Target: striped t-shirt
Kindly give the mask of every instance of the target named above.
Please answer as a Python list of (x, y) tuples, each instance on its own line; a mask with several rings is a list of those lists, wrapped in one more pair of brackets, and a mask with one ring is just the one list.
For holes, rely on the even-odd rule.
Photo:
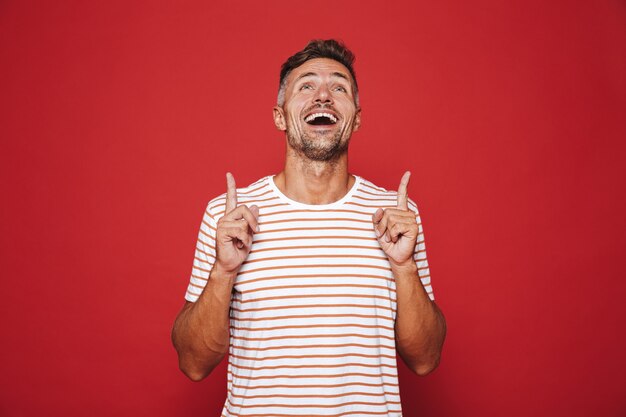
[[(258, 205), (260, 231), (255, 233), (250, 253), (236, 277), (231, 302), (227, 394), (222, 416), (401, 416), (401, 406), (397, 374), (394, 329), (396, 310), (395, 284), (388, 260), (374, 234), (372, 215), (379, 208), (396, 208), (397, 192), (383, 189), (358, 176), (351, 190), (340, 200), (330, 204), (308, 205), (289, 199), (276, 187), (272, 176), (267, 176), (245, 188), (236, 189), (238, 205)], [(209, 202), (200, 229), (190, 281), (185, 298), (195, 303), (205, 285), (215, 259), (216, 223), (225, 211), (225, 193)], [(423, 232), (416, 204), (409, 199), (409, 209), (415, 212), (419, 233), (414, 258), (417, 263), (420, 279), (430, 298), (434, 301), (425, 249)]]

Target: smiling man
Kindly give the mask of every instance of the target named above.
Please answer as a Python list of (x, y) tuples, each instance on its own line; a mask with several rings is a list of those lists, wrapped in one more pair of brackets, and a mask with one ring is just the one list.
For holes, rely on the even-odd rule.
[(277, 104), (273, 110), (275, 126), (286, 134), (286, 157), (284, 171), (263, 178), (244, 188), (236, 188), (232, 174), (226, 174), (226, 193), (209, 202), (201, 226), (186, 301), (174, 324), (172, 339), (179, 356), (179, 367), (195, 382), (206, 377), (228, 352), (228, 393), (222, 416), (264, 415), (269, 416), (398, 416), (402, 415), (396, 364), (396, 350), (414, 373), (425, 376), (438, 366), (446, 332), (445, 318), (434, 301), (421, 223), (416, 204), (406, 196), (410, 172), (404, 173), (397, 191), (388, 191), (348, 171), (348, 146), (352, 133), (358, 130), (361, 122), (357, 83), (353, 67), (354, 55), (336, 40), (314, 40), (282, 64)]

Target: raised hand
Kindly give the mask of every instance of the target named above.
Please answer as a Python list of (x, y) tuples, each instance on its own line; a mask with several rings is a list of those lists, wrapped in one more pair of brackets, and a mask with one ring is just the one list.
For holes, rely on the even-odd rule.
[(230, 172), (226, 174), (227, 185), (225, 214), (217, 221), (216, 244), (216, 264), (225, 272), (232, 273), (236, 273), (249, 254), (254, 233), (258, 231), (258, 226), (259, 208), (255, 205), (251, 205), (249, 208), (245, 205), (238, 206), (237, 201), (236, 186), (234, 178)]
[(418, 225), (415, 217), (415, 213), (408, 209), (408, 194), (407, 190), (411, 172), (407, 171), (403, 176), (400, 183), (397, 194), (397, 208), (378, 209), (374, 214), (372, 218), (374, 228), (379, 244), (388, 257), (391, 264), (395, 266), (399, 266), (408, 265), (412, 261), (418, 234)]

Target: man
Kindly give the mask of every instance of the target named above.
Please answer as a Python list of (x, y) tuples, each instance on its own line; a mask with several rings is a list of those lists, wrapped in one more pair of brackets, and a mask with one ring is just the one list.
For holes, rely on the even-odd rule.
[(336, 40), (314, 40), (282, 65), (277, 107), (273, 107), (275, 126), (287, 135), (285, 170), (275, 176), (266, 176), (246, 188), (236, 189), (233, 175), (227, 174), (227, 192), (209, 202), (200, 230), (192, 274), (186, 296), (187, 301), (176, 320), (172, 335), (181, 370), (195, 382), (206, 377), (228, 352), (228, 394), (222, 416), (401, 415), (395, 351), (417, 375), (426, 375), (438, 365), (446, 331), (445, 320), (433, 297), (421, 225), (416, 205), (407, 197), (408, 171), (402, 178), (397, 192), (387, 191), (348, 171), (348, 145), (351, 135), (360, 127), (361, 117), (352, 53)]

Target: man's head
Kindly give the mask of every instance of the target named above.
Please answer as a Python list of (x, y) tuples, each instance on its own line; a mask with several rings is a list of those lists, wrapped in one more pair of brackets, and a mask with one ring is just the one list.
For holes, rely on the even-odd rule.
[(350, 135), (360, 127), (360, 112), (357, 85), (352, 66), (354, 55), (342, 44), (334, 40), (313, 40), (303, 49), (288, 59), (282, 66), (278, 99), (278, 104), (274, 108), (274, 120), (278, 129), (286, 132), (288, 143), (295, 151), (311, 160), (322, 161), (332, 161), (347, 151)]
[(309, 42), (303, 50), (299, 51), (287, 59), (283, 64), (280, 71), (279, 88), (277, 102), (278, 106), (283, 106), (285, 97), (285, 93), (287, 78), (294, 69), (299, 67), (307, 61), (318, 58), (327, 58), (338, 62), (344, 66), (350, 73), (352, 79), (355, 101), (357, 108), (359, 104), (358, 95), (358, 87), (355, 74), (353, 67), (355, 56), (344, 44), (333, 39), (326, 40), (316, 39)]

